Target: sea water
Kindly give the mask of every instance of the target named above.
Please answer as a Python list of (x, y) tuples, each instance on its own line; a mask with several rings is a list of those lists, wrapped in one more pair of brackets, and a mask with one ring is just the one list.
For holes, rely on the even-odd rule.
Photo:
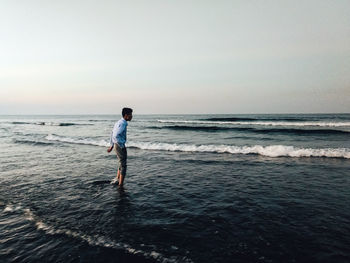
[(48, 116), (0, 116), (0, 262), (7, 262), (263, 262), (350, 262), (350, 114), (200, 115), (135, 115), (128, 127), (128, 165), (124, 189), (109, 183), (116, 176), (117, 162), (115, 152), (106, 153), (113, 125), (122, 116), (116, 115)]

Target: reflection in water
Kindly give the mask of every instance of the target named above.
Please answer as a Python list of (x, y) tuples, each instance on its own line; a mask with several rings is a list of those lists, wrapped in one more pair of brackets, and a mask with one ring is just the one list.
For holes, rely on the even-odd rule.
[(129, 194), (126, 192), (124, 187), (118, 187), (115, 193), (115, 201), (116, 199), (115, 206), (115, 223), (119, 226), (116, 228), (123, 227), (124, 223), (129, 221), (128, 219), (132, 216), (133, 212), (132, 211), (132, 207)]

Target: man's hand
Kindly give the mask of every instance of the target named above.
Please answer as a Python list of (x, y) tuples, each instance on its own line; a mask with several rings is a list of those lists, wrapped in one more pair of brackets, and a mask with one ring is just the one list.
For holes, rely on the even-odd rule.
[(110, 146), (107, 150), (108, 154), (109, 153), (112, 151), (113, 147), (114, 146)]

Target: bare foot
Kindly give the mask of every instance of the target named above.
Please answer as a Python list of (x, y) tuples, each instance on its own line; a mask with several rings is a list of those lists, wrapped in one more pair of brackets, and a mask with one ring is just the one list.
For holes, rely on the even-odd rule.
[(111, 184), (116, 184), (118, 182), (119, 185), (119, 180), (116, 176), (115, 179), (114, 177), (110, 183)]

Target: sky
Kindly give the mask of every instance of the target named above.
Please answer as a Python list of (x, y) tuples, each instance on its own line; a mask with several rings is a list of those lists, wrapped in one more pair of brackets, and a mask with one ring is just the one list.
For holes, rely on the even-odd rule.
[(225, 0), (212, 1), (200, 0), (141, 0), (116, 1), (62, 0), (58, 1), (18, 0), (2, 0), (0, 11), (0, 114), (118, 114), (122, 107), (132, 107), (137, 114), (200, 114), (217, 113), (238, 114), (261, 113), (350, 113), (350, 0), (325, 0), (285, 1)]

